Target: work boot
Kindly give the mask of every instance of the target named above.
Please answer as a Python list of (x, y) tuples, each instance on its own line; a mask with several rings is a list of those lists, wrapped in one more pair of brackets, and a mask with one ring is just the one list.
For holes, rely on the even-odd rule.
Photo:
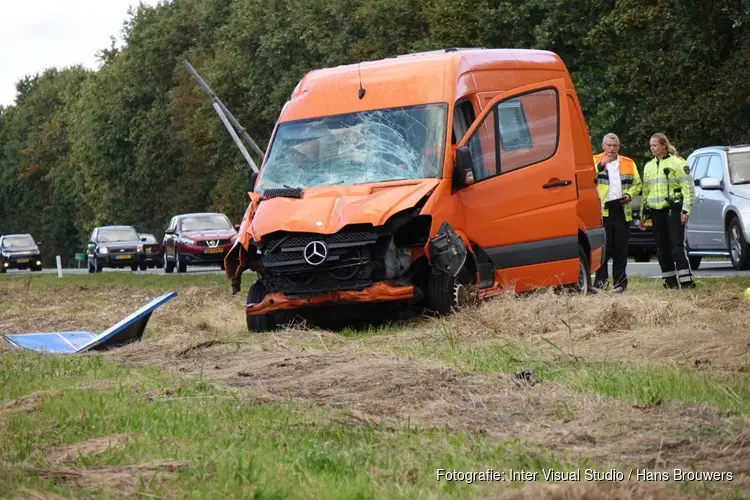
[(615, 286), (611, 291), (611, 293), (624, 293), (626, 290), (626, 288), (622, 286)]

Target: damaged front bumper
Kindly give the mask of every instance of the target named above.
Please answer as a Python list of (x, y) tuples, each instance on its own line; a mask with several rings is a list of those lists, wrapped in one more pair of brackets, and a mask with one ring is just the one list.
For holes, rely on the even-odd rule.
[(309, 307), (354, 303), (372, 303), (398, 301), (412, 299), (415, 295), (414, 285), (402, 285), (385, 282), (377, 282), (362, 290), (336, 291), (310, 297), (291, 297), (282, 293), (269, 293), (260, 303), (247, 303), (246, 308), (246, 314), (250, 316), (267, 314), (274, 311), (291, 310)]

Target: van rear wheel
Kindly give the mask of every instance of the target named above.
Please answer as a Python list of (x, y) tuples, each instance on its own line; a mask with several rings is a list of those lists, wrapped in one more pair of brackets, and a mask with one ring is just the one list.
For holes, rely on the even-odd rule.
[(583, 295), (589, 294), (591, 287), (591, 275), (588, 257), (583, 247), (579, 244), (578, 253), (578, 278), (577, 283), (569, 287), (574, 291)]
[[(275, 324), (270, 314), (265, 314), (261, 315), (246, 315), (247, 328), (250, 332), (259, 333), (267, 332), (272, 330), (275, 328)], [(250, 287), (247, 298), (247, 303), (261, 303), (267, 294), (266, 286), (260, 281), (256, 280)]]

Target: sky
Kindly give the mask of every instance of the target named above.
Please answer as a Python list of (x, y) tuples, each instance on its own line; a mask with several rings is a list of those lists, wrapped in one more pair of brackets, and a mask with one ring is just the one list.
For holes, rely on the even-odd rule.
[(97, 69), (96, 52), (101, 49), (110, 47), (110, 35), (116, 38), (118, 47), (122, 45), (121, 30), (127, 15), (128, 8), (139, 4), (156, 5), (158, 0), (76, 0), (0, 0), (0, 105), (7, 106), (13, 104), (15, 99), (15, 83), (26, 75), (33, 75), (51, 67), (62, 68), (79, 64), (91, 69)]

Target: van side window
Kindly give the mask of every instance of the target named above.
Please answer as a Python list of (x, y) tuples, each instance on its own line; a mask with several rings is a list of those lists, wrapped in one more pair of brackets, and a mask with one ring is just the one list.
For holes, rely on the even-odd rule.
[(491, 177), (497, 174), (496, 162), (497, 154), (496, 147), (497, 145), (495, 127), (496, 120), (495, 115), (495, 108), (487, 114), (468, 142), (467, 146), (472, 154), (473, 172), (476, 181)]
[(501, 174), (510, 171), (540, 162), (551, 157), (557, 151), (559, 136), (559, 114), (558, 95), (556, 89), (543, 89), (512, 98), (497, 104), (497, 124), (501, 146), (500, 153)]
[(457, 144), (463, 137), (476, 118), (472, 104), (469, 100), (464, 100), (456, 103), (454, 110), (452, 138), (452, 144)]

